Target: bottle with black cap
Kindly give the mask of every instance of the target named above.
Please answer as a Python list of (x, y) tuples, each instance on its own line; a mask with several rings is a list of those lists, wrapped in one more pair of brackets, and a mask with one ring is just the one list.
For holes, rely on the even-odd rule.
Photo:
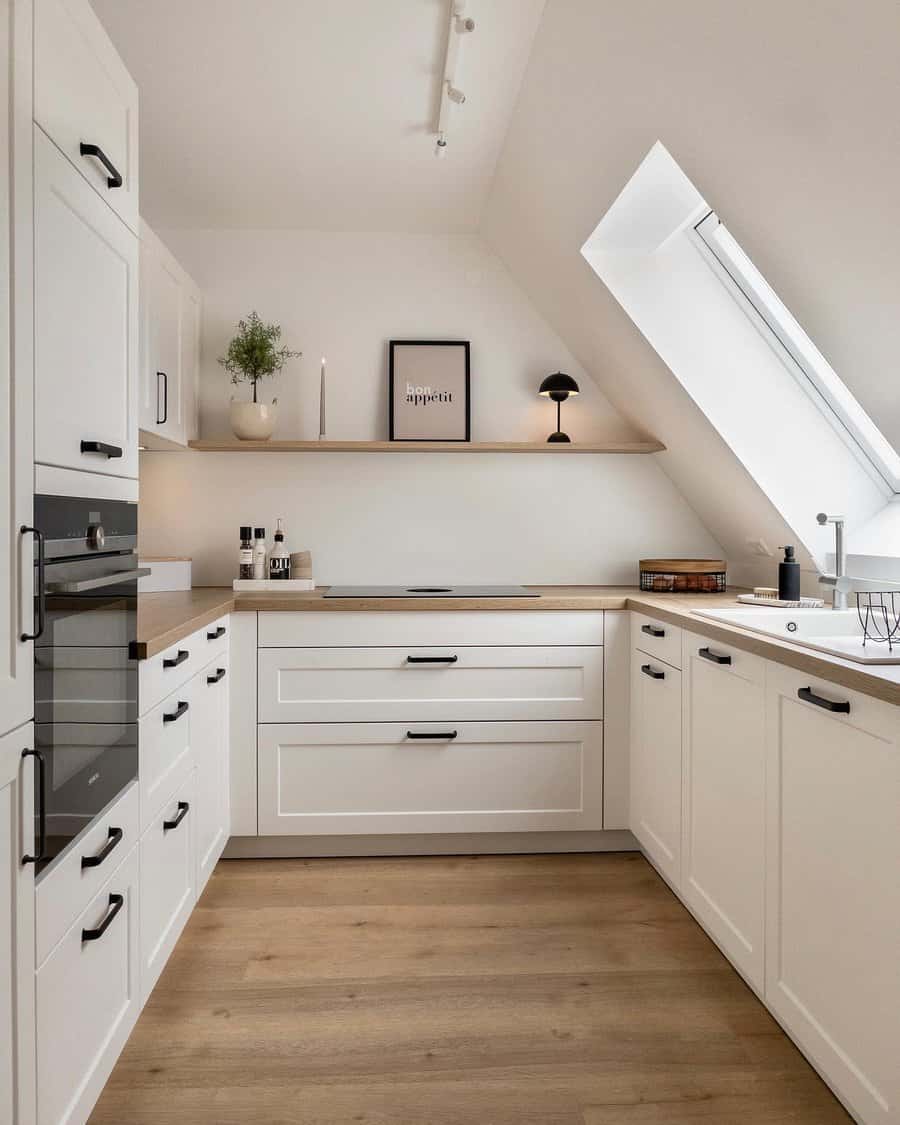
[(778, 599), (788, 601), (800, 601), (800, 567), (794, 556), (795, 549), (792, 544), (779, 548), (784, 550), (784, 560), (779, 564), (778, 573)]
[(239, 566), (239, 579), (244, 580), (253, 578), (253, 550), (251, 538), (252, 530), (251, 526), (241, 526), (240, 531)]
[(269, 580), (288, 580), (290, 576), (290, 555), (284, 543), (283, 521), (279, 517), (274, 535), (274, 545), (269, 557)]

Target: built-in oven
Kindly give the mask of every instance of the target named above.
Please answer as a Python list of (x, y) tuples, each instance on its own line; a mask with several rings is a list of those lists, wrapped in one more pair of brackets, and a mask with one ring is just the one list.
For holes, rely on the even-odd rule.
[(133, 652), (136, 637), (138, 577), (143, 573), (136, 564), (137, 505), (129, 502), (50, 496), (34, 497), (35, 577), (34, 669), (35, 745), (39, 775), (35, 796), (35, 854), (38, 872), (45, 871), (138, 775), (137, 696), (138, 674)]

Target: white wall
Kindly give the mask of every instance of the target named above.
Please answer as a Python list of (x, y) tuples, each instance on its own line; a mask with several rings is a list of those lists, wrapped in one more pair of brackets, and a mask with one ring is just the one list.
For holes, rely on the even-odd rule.
[[(900, 7), (894, 0), (870, 0), (861, 6), (834, 0), (762, 0), (754, 5), (721, 4), (720, 0), (634, 0), (627, 4), (598, 4), (593, 0), (548, 0), (480, 230), (621, 413), (655, 433), (669, 447), (659, 460), (725, 549), (733, 572), (753, 581), (772, 577), (774, 560), (758, 560), (750, 543), (763, 538), (771, 548), (795, 535), (578, 252), (655, 140), (662, 140), (835, 368), (887, 433), (900, 441), (900, 400), (893, 375), (900, 346), (898, 300), (900, 145), (896, 145), (900, 74), (896, 62)], [(775, 415), (773, 425), (790, 426)]]
[[(637, 559), (650, 555), (719, 555), (721, 550), (651, 456), (579, 456), (440, 454), (147, 453), (141, 460), (141, 546), (144, 553), (193, 555), (195, 584), (226, 584), (234, 577), (238, 526), (247, 523), (273, 528), (276, 516), (286, 519), (291, 549), (312, 549), (317, 582), (450, 582), (613, 583), (637, 581)], [(277, 393), (282, 407), (278, 436), (317, 437), (319, 356), (329, 358), (328, 435), (336, 439), (386, 438), (386, 344), (388, 337), (463, 337), (472, 341), (473, 440), (543, 440), (555, 423), (551, 406), (535, 393), (542, 376), (560, 365), (581, 383), (584, 393), (564, 408), (564, 428), (576, 439), (637, 436), (613, 409), (494, 257), (475, 237), (304, 232), (169, 231), (162, 237), (204, 291), (201, 433), (206, 437), (228, 433), (227, 400), (233, 390), (215, 358), (223, 353), (235, 321), (253, 308), (284, 327), (284, 342), (306, 353), (263, 396)]]

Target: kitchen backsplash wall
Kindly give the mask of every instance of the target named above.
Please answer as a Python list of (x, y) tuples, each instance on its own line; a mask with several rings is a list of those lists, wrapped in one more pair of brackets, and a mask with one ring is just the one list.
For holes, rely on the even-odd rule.
[[(718, 554), (720, 550), (651, 456), (547, 457), (543, 455), (144, 453), (141, 465), (141, 546), (146, 553), (193, 555), (195, 584), (229, 583), (234, 574), (239, 525), (265, 525), (270, 540), (276, 516), (285, 518), (290, 549), (311, 549), (318, 583), (465, 581), (554, 583), (635, 582), (640, 555)], [(305, 354), (262, 387), (262, 399), (279, 398), (280, 418), (276, 436), (314, 439), (318, 432), (319, 361), (328, 356), (327, 436), (360, 440), (387, 437), (386, 342), (389, 338), (467, 338), (472, 344), (472, 440), (543, 440), (556, 425), (552, 405), (536, 393), (542, 377), (561, 366), (578, 380), (583, 393), (565, 405), (565, 428), (575, 440), (641, 437), (631, 430), (477, 237), (292, 231), (181, 231), (162, 231), (164, 240), (201, 287), (204, 298), (201, 435), (228, 435), (227, 402), (234, 389), (218, 364), (236, 321), (253, 309), (283, 326), (283, 343)]]

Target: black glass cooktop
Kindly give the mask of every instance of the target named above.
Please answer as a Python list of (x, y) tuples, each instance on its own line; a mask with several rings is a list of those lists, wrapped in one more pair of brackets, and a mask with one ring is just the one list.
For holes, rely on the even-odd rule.
[(325, 598), (474, 598), (538, 598), (539, 594), (519, 585), (437, 585), (387, 586), (331, 586), (324, 595)]

